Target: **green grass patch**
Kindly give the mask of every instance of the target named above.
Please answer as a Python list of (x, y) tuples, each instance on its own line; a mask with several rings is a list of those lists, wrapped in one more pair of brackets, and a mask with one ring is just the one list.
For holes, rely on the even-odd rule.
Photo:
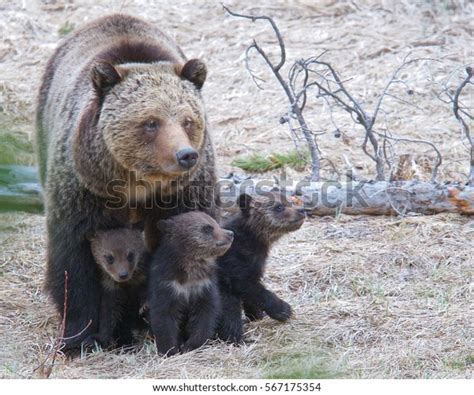
[(262, 173), (281, 168), (286, 166), (296, 170), (301, 171), (305, 169), (307, 164), (309, 161), (309, 153), (303, 153), (300, 156), (297, 151), (290, 151), (285, 153), (272, 153), (266, 156), (256, 153), (246, 157), (240, 157), (233, 160), (232, 165), (237, 167), (247, 172), (258, 173)]
[(75, 26), (74, 24), (69, 22), (70, 21), (66, 21), (58, 30), (58, 35), (62, 37), (67, 35), (70, 33), (74, 30)]
[(453, 369), (465, 370), (466, 369), (471, 368), (474, 364), (474, 353), (473, 355), (469, 355), (462, 359), (458, 360), (450, 360), (445, 362), (445, 365)]
[(35, 161), (34, 148), (33, 142), (24, 130), (26, 126), (25, 123), (15, 119), (12, 119), (0, 113), (0, 164), (32, 165)]
[(264, 368), (264, 378), (269, 379), (329, 379), (338, 377), (340, 374), (329, 369), (326, 364), (324, 356), (317, 356), (310, 353), (289, 353), (276, 354), (273, 359), (267, 362), (266, 366)]

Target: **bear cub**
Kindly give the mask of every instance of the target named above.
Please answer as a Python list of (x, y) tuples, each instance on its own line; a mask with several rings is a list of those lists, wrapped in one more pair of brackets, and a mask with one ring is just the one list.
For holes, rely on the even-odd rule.
[(237, 344), (242, 342), (243, 325), (242, 320), (242, 306), (246, 316), (250, 320), (259, 320), (263, 317), (264, 312), (273, 319), (284, 322), (293, 314), (290, 305), (268, 290), (262, 282), (266, 261), (271, 247), (280, 237), (301, 227), (305, 219), (304, 209), (296, 208), (280, 193), (272, 192), (262, 196), (251, 196), (247, 194), (241, 194), (237, 200), (240, 209), (239, 213), (224, 220), (222, 227), (234, 231), (234, 241), (226, 254), (218, 259), (218, 278), (222, 304), (222, 313), (219, 319), (217, 334), (220, 339)]
[(99, 332), (90, 336), (86, 344), (92, 344), (96, 341), (103, 346), (107, 346), (114, 340), (120, 345), (132, 344), (132, 328), (140, 326), (139, 310), (141, 302), (144, 298), (143, 293), (145, 292), (147, 271), (146, 265), (148, 259), (143, 236), (141, 231), (127, 228), (118, 228), (105, 231), (99, 231), (89, 237), (92, 253), (97, 264), (100, 268), (102, 289), (101, 296)]
[(220, 302), (216, 274), (216, 258), (227, 251), (233, 240), (233, 233), (220, 227), (213, 218), (202, 212), (195, 211), (178, 215), (157, 222), (160, 243), (151, 260), (148, 287), (149, 320), (159, 354), (168, 356), (198, 348), (215, 334), (217, 319), (220, 313)]

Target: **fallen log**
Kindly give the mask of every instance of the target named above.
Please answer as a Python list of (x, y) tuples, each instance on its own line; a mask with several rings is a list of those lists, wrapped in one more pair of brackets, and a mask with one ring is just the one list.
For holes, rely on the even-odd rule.
[(353, 182), (344, 184), (328, 185), (324, 183), (302, 187), (299, 193), (306, 208), (312, 215), (333, 215), (340, 213), (355, 215), (365, 214), (372, 215), (385, 215), (434, 214), (445, 212), (474, 215), (474, 188), (467, 186), (433, 183), (429, 182), (411, 181), (391, 182), (379, 181), (377, 182)]
[(320, 216), (341, 214), (358, 215), (386, 215), (433, 214), (447, 212), (468, 215), (474, 215), (474, 187), (467, 185), (427, 182), (413, 180), (388, 182), (384, 181), (351, 181), (342, 183), (334, 181), (289, 183), (284, 180), (280, 181), (249, 179), (242, 180), (236, 179), (230, 179), (234, 186), (230, 184), (226, 191), (221, 188), (222, 200), (229, 201), (242, 192), (261, 193), (277, 187), (296, 197), (310, 215)]
[[(474, 215), (474, 187), (467, 185), (427, 182), (413, 180), (388, 182), (384, 181), (317, 182), (289, 182), (284, 179), (278, 180), (244, 178), (233, 175), (221, 179), (216, 190), (220, 196), (220, 202), (223, 208), (230, 208), (239, 194), (244, 192), (255, 193), (263, 193), (276, 187), (295, 197), (311, 215), (319, 216), (344, 214), (357, 215), (388, 215), (433, 214), (447, 212), (468, 215)], [(41, 211), (43, 203), (41, 188), (38, 181), (36, 168), (23, 166), (2, 166), (0, 168), (0, 211)]]
[(13, 211), (42, 212), (43, 208), (43, 201), (42, 194), (37, 175), (37, 169), (33, 167), (14, 165), (0, 165), (0, 212)]

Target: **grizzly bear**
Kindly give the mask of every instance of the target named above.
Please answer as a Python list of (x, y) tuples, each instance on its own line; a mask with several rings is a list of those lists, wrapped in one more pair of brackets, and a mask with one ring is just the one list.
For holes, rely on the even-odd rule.
[(301, 227), (305, 218), (305, 211), (301, 208), (294, 208), (289, 200), (282, 194), (278, 192), (269, 192), (260, 196), (240, 195), (236, 202), (240, 208), (239, 213), (223, 221), (222, 227), (234, 231), (234, 241), (226, 254), (217, 260), (218, 268), (219, 289), (222, 301), (222, 313), (218, 322), (217, 336), (221, 339), (237, 344), (242, 342), (243, 325), (242, 320), (242, 306), (247, 318), (251, 320), (257, 320), (263, 318), (264, 312), (273, 319), (280, 321), (286, 321), (292, 316), (292, 310), (290, 305), (268, 290), (262, 282), (266, 261), (271, 247), (280, 237)]
[(216, 257), (225, 253), (232, 243), (233, 233), (220, 227), (212, 218), (201, 212), (189, 212), (164, 220), (160, 220), (157, 224), (160, 235), (160, 244), (152, 259), (148, 284), (148, 292), (149, 320), (159, 354), (170, 356), (180, 351), (184, 352), (192, 350), (201, 346), (214, 335), (220, 310), (220, 302), (216, 274)]
[(142, 327), (139, 313), (140, 307), (145, 298), (148, 258), (141, 230), (125, 228), (118, 228), (105, 231), (100, 231), (89, 237), (91, 244), (92, 253), (101, 270), (101, 279), (102, 293), (101, 298), (99, 332), (90, 336), (87, 343), (92, 345), (94, 341), (105, 347), (110, 345), (114, 341), (118, 346), (131, 344), (133, 339), (132, 329)]
[(214, 198), (215, 170), (213, 149), (208, 131), (204, 106), (200, 90), (206, 78), (206, 65), (198, 59), (187, 60), (177, 44), (156, 27), (140, 19), (124, 15), (112, 15), (91, 22), (63, 41), (48, 62), (40, 89), (37, 110), (37, 143), (40, 177), (44, 189), (47, 224), (47, 255), (46, 288), (61, 314), (64, 301), (64, 271), (68, 272), (68, 300), (65, 335), (66, 349), (80, 346), (84, 339), (97, 332), (99, 327), (101, 290), (100, 269), (95, 263), (87, 235), (96, 231), (128, 226), (147, 218), (145, 237), (151, 250), (156, 245), (155, 232), (148, 232), (159, 219), (190, 210), (201, 210), (216, 218), (218, 214)]

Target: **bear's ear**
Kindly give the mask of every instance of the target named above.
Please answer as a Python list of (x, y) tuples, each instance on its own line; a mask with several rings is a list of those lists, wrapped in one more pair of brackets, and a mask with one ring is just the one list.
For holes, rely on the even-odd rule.
[(97, 231), (91, 230), (87, 232), (86, 232), (85, 236), (88, 241), (91, 241), (97, 237)]
[(124, 76), (124, 70), (114, 66), (110, 62), (99, 61), (92, 66), (91, 73), (91, 79), (94, 87), (97, 93), (101, 94), (108, 91), (115, 85), (121, 81)]
[(198, 59), (191, 59), (185, 64), (181, 70), (181, 77), (191, 82), (195, 85), (197, 89), (201, 89), (205, 81), (207, 74), (207, 68), (204, 62)]
[(156, 225), (157, 228), (160, 232), (165, 233), (167, 229), (168, 223), (168, 221), (166, 220), (159, 220)]
[(252, 197), (249, 195), (245, 193), (243, 193), (238, 197), (237, 202), (238, 206), (239, 205), (240, 210), (244, 213), (248, 213), (248, 212), (250, 209), (250, 205), (252, 201)]

